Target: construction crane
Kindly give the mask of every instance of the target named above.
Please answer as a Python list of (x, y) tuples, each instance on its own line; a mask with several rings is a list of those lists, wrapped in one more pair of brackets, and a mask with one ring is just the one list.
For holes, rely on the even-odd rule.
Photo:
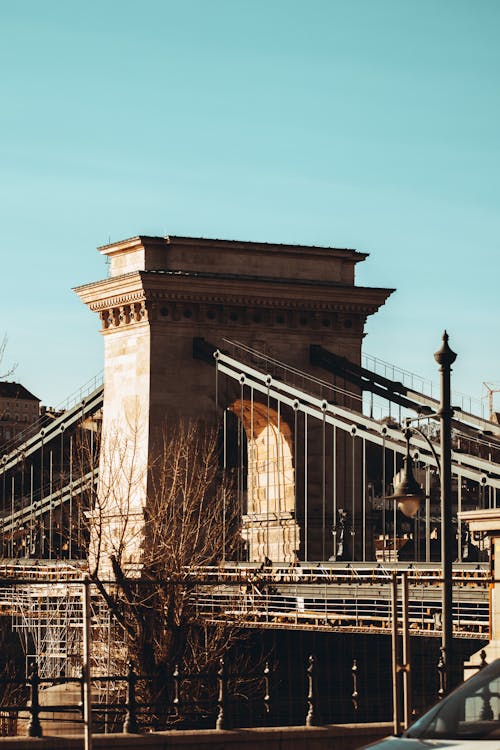
[(489, 420), (492, 421), (495, 413), (493, 401), (493, 397), (494, 393), (500, 392), (500, 387), (494, 387), (496, 386), (500, 386), (500, 382), (493, 383), (489, 382), (483, 382), (483, 386), (484, 386), (487, 392), (488, 403), (489, 411)]

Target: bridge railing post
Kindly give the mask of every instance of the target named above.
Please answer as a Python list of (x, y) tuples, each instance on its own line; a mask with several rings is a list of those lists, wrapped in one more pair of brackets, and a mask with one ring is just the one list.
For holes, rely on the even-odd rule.
[(34, 661), (31, 673), (29, 677), (30, 697), (30, 711), (31, 715), (28, 727), (28, 737), (42, 737), (42, 729), (39, 716), (40, 712), (39, 693), (39, 687), (40, 681), (37, 662)]

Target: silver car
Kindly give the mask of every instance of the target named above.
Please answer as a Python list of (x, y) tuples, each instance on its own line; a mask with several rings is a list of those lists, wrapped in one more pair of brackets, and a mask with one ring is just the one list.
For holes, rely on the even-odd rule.
[(500, 750), (500, 659), (497, 659), (465, 682), (421, 717), (401, 737), (390, 737), (372, 744), (368, 747), (379, 750), (421, 750), (435, 748), (458, 748), (462, 750)]

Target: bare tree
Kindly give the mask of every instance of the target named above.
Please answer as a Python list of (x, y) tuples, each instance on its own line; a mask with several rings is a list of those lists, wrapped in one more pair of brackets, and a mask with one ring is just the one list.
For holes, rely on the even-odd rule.
[[(137, 519), (137, 502), (144, 485), (144, 470), (134, 456), (141, 451), (140, 435), (132, 429), (128, 446), (114, 436), (113, 445), (101, 446), (109, 455), (92, 514), (91, 539), (91, 576), (125, 635), (127, 657), (132, 656), (141, 672), (158, 677), (146, 698), (153, 705), (168, 705), (167, 686), (176, 665), (182, 665), (183, 670), (205, 673), (212, 671), (240, 634), (238, 625), (222, 622), (208, 624), (198, 617), (194, 593), (200, 575), (220, 563), (222, 554), (227, 559), (234, 558), (241, 540), (239, 510), (234, 499), (230, 480), (220, 468), (217, 431), (204, 424), (180, 420), (166, 424), (162, 430), (155, 456), (147, 468), (147, 492), (140, 525)], [(105, 578), (111, 569), (113, 585), (107, 585)], [(206, 687), (198, 682), (200, 696)], [(105, 559), (109, 555), (110, 568)]]
[[(0, 342), (0, 366), (3, 368), (4, 367), (3, 362), (8, 341), (6, 334), (4, 336)], [(14, 364), (1, 373), (0, 371), (0, 380), (4, 380), (11, 376), (18, 364)]]

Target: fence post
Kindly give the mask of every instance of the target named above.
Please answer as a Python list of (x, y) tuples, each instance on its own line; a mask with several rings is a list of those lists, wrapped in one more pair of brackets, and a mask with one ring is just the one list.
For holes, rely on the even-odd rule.
[(123, 727), (123, 732), (128, 733), (135, 734), (139, 733), (136, 714), (137, 707), (136, 703), (135, 688), (137, 677), (134, 671), (134, 665), (132, 661), (128, 661), (127, 688), (127, 710)]
[(486, 660), (486, 653), (484, 649), (482, 649), (480, 653), (480, 659), (481, 659), (479, 667), (480, 670), (487, 666), (488, 664)]
[(319, 724), (317, 708), (317, 685), (316, 664), (316, 660), (314, 656), (310, 654), (308, 661), (307, 673), (308, 677), (308, 712), (307, 712), (305, 725), (309, 727), (315, 726)]
[(402, 663), (401, 668), (403, 679), (404, 729), (408, 729), (411, 723), (412, 709), (413, 707), (412, 688), (410, 631), (409, 626), (409, 591), (408, 576), (407, 572), (401, 572), (402, 596), (402, 629), (403, 633), (402, 644)]
[(40, 680), (36, 660), (33, 664), (31, 673), (29, 677), (30, 693), (30, 700), (31, 704), (30, 708), (31, 716), (28, 726), (28, 737), (42, 737), (42, 729), (39, 717), (40, 710), (39, 697), (39, 688)]
[(354, 711), (357, 712), (359, 708), (359, 696), (357, 683), (358, 677), (358, 669), (357, 660), (354, 658), (351, 670), (352, 674), (353, 686), (352, 699)]
[(270, 684), (270, 673), (269, 662), (266, 661), (264, 671), (264, 689), (265, 693), (263, 701), (264, 703), (265, 716), (266, 720), (266, 725), (270, 723), (271, 707)]
[(83, 664), (80, 671), (80, 677), (78, 678), (80, 686), (80, 702), (79, 706), (82, 717), (82, 721), (84, 717), (85, 695), (85, 669)]
[(226, 718), (225, 714), (226, 706), (226, 697), (227, 679), (224, 659), (220, 657), (219, 668), (217, 673), (218, 689), (218, 714), (216, 722), (216, 730), (222, 730), (226, 729)]
[(444, 650), (442, 646), (440, 649), (440, 655), (437, 667), (439, 678), (438, 700), (442, 700), (446, 694), (445, 687), (445, 678), (446, 666), (444, 658)]
[(178, 664), (176, 664), (174, 670), (173, 674), (174, 696), (173, 702), (174, 710), (174, 715), (179, 719), (180, 713), (180, 688), (179, 671)]
[(400, 711), (400, 681), (399, 677), (400, 673), (399, 667), (398, 648), (398, 608), (397, 604), (398, 590), (398, 576), (397, 571), (393, 571), (391, 577), (391, 640), (392, 662), (392, 687), (393, 709), (393, 727), (394, 735), (398, 736), (401, 730)]

